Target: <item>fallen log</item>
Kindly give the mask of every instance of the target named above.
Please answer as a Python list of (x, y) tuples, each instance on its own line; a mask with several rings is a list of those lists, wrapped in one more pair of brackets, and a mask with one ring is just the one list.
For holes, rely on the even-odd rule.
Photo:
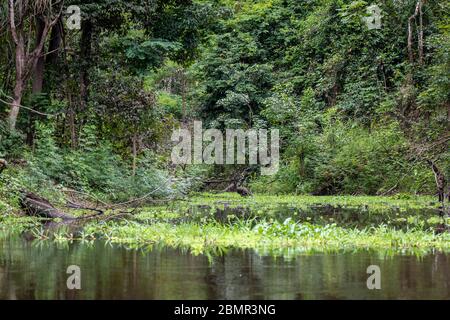
[(20, 200), (20, 204), (22, 208), (28, 215), (33, 216), (37, 216), (49, 218), (59, 218), (65, 220), (71, 220), (76, 218), (59, 210), (52, 205), (49, 201), (30, 192), (23, 192)]

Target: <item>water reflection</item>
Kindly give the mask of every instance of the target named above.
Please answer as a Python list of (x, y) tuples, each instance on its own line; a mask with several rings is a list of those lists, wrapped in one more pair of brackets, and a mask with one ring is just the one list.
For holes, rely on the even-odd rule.
[[(32, 242), (22, 237), (1, 237), (0, 242), (0, 299), (7, 299), (375, 299), (450, 299), (450, 256), (438, 253), (419, 258), (412, 256), (384, 256), (371, 253), (319, 254), (298, 256), (291, 260), (259, 255), (252, 251), (232, 250), (221, 256), (210, 258), (202, 255), (194, 256), (181, 250), (162, 248), (147, 252), (116, 247), (97, 241), (90, 245), (79, 243), (67, 245), (58, 245), (53, 242)], [(366, 286), (366, 267), (372, 264), (380, 265), (382, 275), (382, 290), (368, 290)], [(73, 264), (81, 267), (82, 290), (66, 290), (66, 268)]]
[(411, 228), (425, 230), (434, 229), (442, 225), (444, 221), (439, 214), (439, 210), (435, 209), (413, 209), (409, 208), (406, 212), (401, 212), (399, 208), (391, 208), (380, 211), (371, 211), (367, 207), (353, 208), (347, 208), (339, 206), (323, 205), (314, 205), (307, 208), (303, 209), (285, 204), (278, 204), (275, 206), (260, 206), (256, 205), (252, 207), (233, 206), (225, 202), (220, 202), (213, 207), (206, 205), (196, 205), (192, 206), (185, 212), (181, 211), (182, 216), (178, 218), (167, 219), (166, 221), (172, 223), (181, 223), (193, 221), (202, 223), (209, 221), (229, 222), (231, 218), (238, 217), (245, 220), (251, 219), (255, 224), (264, 219), (272, 219), (281, 222), (288, 218), (290, 218), (297, 222), (308, 222), (319, 225), (326, 225), (334, 223), (344, 227), (355, 228), (360, 228), (377, 227), (381, 225), (386, 225), (393, 228), (406, 231)]

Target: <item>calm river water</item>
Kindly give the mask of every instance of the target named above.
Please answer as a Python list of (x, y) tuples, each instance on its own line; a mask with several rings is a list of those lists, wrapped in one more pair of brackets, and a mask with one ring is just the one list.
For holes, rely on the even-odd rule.
[[(31, 241), (22, 236), (0, 237), (0, 299), (422, 299), (450, 299), (450, 255), (436, 253), (421, 257), (406, 255), (385, 256), (379, 253), (360, 252), (336, 254), (313, 254), (293, 256), (289, 259), (263, 255), (251, 250), (229, 250), (220, 256), (192, 255), (187, 251), (165, 248), (148, 251), (132, 250), (98, 241), (91, 244), (76, 243), (65, 245), (58, 245), (51, 241), (43, 242)], [(69, 276), (66, 272), (68, 265), (79, 265), (81, 272), (81, 290), (69, 290), (65, 283)], [(378, 265), (381, 270), (381, 290), (368, 290), (366, 284), (368, 276), (366, 270), (369, 265)]]

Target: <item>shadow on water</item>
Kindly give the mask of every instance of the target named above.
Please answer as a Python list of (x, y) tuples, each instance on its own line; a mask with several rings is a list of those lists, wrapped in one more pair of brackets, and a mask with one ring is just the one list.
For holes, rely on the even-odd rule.
[[(131, 250), (97, 241), (90, 243), (77, 242), (60, 244), (48, 241), (29, 241), (23, 237), (13, 236), (2, 236), (0, 240), (0, 299), (381, 299), (450, 299), (450, 256), (438, 252), (421, 258), (401, 255), (386, 256), (371, 252), (298, 255), (289, 260), (259, 254), (252, 250), (230, 250), (220, 256), (209, 258), (203, 255), (195, 256), (183, 250), (154, 247), (152, 251)], [(379, 265), (381, 270), (381, 290), (369, 290), (366, 285), (367, 277), (366, 269), (371, 264)], [(68, 265), (78, 265), (81, 270), (81, 290), (69, 290), (66, 286)]]

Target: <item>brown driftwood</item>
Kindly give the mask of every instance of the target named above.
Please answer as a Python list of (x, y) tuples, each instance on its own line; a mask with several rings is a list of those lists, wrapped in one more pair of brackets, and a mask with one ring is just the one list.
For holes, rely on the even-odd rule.
[(76, 218), (59, 210), (52, 205), (49, 201), (30, 192), (23, 192), (20, 203), (21, 206), (27, 214), (33, 216), (37, 216), (49, 218), (60, 218), (66, 220), (74, 219)]

